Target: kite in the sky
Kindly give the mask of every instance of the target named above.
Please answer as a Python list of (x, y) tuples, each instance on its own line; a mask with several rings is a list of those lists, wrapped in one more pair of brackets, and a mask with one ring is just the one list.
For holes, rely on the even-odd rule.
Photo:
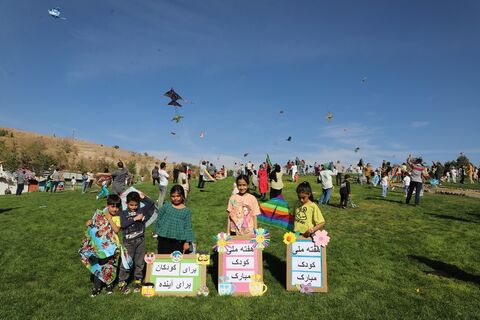
[(364, 84), (367, 82), (367, 77), (363, 77), (361, 81), (363, 85)]
[(285, 112), (282, 110), (280, 110), (279, 113), (282, 114)]
[(333, 120), (333, 114), (330, 112), (328, 112), (326, 116), (327, 121), (330, 122)]
[(357, 146), (354, 150), (355, 153), (359, 153), (357, 152), (361, 149), (358, 147)]
[(170, 132), (171, 135), (176, 135), (176, 132), (172, 132), (174, 131)]
[(59, 8), (57, 7), (58, 8), (53, 8), (48, 10), (49, 15), (52, 17), (56, 19), (66, 20), (66, 18), (61, 16), (61, 12)]
[(171, 101), (167, 104), (173, 106), (177, 107), (181, 107), (182, 105), (177, 102), (176, 100), (173, 100)]
[(205, 137), (205, 133), (203, 132), (201, 132), (199, 137), (202, 139)]
[(170, 120), (172, 121), (176, 121), (174, 122), (178, 123), (180, 122), (183, 117), (184, 119), (184, 117), (180, 115), (177, 115)]
[(250, 154), (248, 153), (244, 153), (244, 155), (242, 156), (246, 157)]
[(285, 140), (287, 141), (291, 141), (292, 139), (292, 137), (290, 136)]
[(163, 95), (169, 97), (172, 101), (181, 100), (182, 100), (182, 97), (178, 94), (175, 92), (173, 88), (172, 88)]

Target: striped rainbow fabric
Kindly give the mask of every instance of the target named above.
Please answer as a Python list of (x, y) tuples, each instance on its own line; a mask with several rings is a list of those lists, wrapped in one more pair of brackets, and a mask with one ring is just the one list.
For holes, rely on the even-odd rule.
[(294, 224), (294, 216), (289, 214), (288, 204), (285, 200), (281, 194), (278, 197), (270, 199), (269, 201), (260, 204), (260, 208), (261, 214), (257, 216), (259, 222), (264, 223), (268, 225), (275, 226), (288, 230), (293, 230)]

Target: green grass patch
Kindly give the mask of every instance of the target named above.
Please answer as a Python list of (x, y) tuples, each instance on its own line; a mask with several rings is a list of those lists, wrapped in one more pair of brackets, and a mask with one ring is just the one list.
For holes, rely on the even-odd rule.
[[(2, 264), (0, 287), (0, 319), (89, 319), (108, 318), (131, 319), (163, 318), (206, 319), (296, 318), (343, 319), (467, 319), (478, 318), (480, 276), (479, 241), (480, 203), (478, 199), (426, 193), (417, 207), (405, 205), (403, 193), (400, 189), (389, 191), (386, 201), (380, 197), (381, 189), (352, 184), (353, 199), (359, 208), (343, 210), (336, 207), (339, 202), (338, 188), (334, 190), (331, 202), (334, 206), (321, 206), (331, 240), (327, 248), (328, 286), (330, 291), (325, 294), (304, 295), (285, 291), (285, 248), (282, 229), (270, 228), (272, 236), (271, 245), (264, 251), (264, 281), (269, 287), (264, 297), (219, 297), (211, 275), (217, 272), (210, 266), (207, 281), (211, 296), (190, 298), (162, 297), (146, 298), (132, 294), (125, 296), (118, 293), (108, 297), (105, 293), (90, 299), (91, 282), (88, 271), (81, 263), (77, 253), (85, 230), (85, 221), (91, 217), (95, 209), (104, 206), (104, 200), (95, 201), (95, 193), (82, 194), (78, 191), (65, 191), (55, 194), (38, 193), (0, 197), (0, 222), (3, 227), (0, 236), (0, 257)], [(199, 250), (211, 250), (214, 234), (226, 230), (226, 208), (233, 180), (229, 179), (207, 184), (204, 193), (193, 187), (188, 202), (193, 214), (193, 224)], [(291, 205), (296, 198), (295, 184), (285, 181), (284, 196)], [(135, 186), (155, 199), (159, 196), (157, 189), (148, 183)], [(156, 251), (156, 240), (151, 237), (153, 227), (147, 230), (147, 251)], [(308, 177), (318, 199), (321, 188), (312, 177)]]

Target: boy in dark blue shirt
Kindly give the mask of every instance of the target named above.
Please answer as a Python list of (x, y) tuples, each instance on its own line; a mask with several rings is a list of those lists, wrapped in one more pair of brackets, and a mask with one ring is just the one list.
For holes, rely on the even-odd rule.
[[(126, 249), (128, 254), (134, 261), (135, 270), (134, 273), (134, 292), (140, 292), (143, 275), (144, 261), (144, 256), (146, 252), (145, 229), (145, 224), (151, 217), (155, 209), (154, 202), (144, 195), (137, 192), (131, 192), (126, 196), (127, 209), (120, 213), (121, 226), (123, 234), (123, 244)], [(129, 270), (125, 269), (121, 264), (119, 278), (119, 291), (127, 295), (130, 291), (127, 285), (127, 281), (129, 277)], [(140, 203), (141, 199), (145, 205), (144, 207), (140, 208)]]

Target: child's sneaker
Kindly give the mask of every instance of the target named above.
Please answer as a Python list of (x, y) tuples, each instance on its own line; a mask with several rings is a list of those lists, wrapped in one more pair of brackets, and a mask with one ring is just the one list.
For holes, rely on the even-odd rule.
[(120, 284), (119, 282), (118, 288), (120, 292), (120, 293), (125, 294), (129, 294), (130, 292), (130, 288), (129, 290), (128, 286), (126, 282), (121, 282)]
[(98, 295), (99, 293), (100, 295), (101, 289), (97, 288), (93, 288), (91, 294), (91, 296), (92, 298)]
[(114, 289), (113, 285), (109, 285), (105, 287), (107, 288), (105, 289), (107, 294), (109, 295), (113, 294)]
[(134, 293), (140, 293), (141, 291), (142, 286), (141, 281), (142, 280), (135, 280), (134, 283)]

